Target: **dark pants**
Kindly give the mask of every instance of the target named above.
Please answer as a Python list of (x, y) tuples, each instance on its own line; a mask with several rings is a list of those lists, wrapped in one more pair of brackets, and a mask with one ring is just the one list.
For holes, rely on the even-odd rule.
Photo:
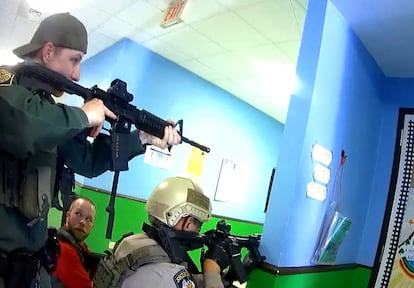
[[(51, 288), (51, 282), (49, 274), (43, 269), (41, 269), (40, 274), (40, 288)], [(4, 284), (4, 279), (2, 278), (0, 278), (0, 288), (6, 288)], [(23, 286), (22, 288), (24, 288)]]
[(9, 253), (0, 252), (0, 288), (37, 288), (39, 287), (50, 288), (50, 278), (46, 271), (40, 266), (40, 259), (37, 254), (20, 251)]

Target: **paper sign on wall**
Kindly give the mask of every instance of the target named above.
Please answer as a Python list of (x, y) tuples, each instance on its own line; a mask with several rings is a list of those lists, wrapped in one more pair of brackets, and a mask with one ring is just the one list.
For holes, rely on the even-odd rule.
[(171, 170), (172, 166), (172, 156), (171, 152), (168, 151), (168, 149), (162, 149), (156, 146), (150, 145), (151, 146), (147, 146), (147, 147), (144, 158), (144, 163), (161, 168), (169, 170)]
[(191, 153), (187, 166), (186, 172), (191, 175), (199, 177), (201, 177), (204, 167), (206, 157), (206, 153), (197, 148), (193, 147), (192, 148)]
[(216, 189), (215, 198), (213, 198), (217, 201), (230, 202), (241, 202), (246, 194), (246, 182), (247, 178), (246, 167), (229, 159), (223, 159), (221, 167), (218, 181)]

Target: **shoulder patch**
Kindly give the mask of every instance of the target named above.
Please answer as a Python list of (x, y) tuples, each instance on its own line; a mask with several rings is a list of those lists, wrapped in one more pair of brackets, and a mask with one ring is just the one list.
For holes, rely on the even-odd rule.
[(12, 84), (14, 76), (15, 75), (11, 73), (7, 70), (3, 68), (0, 68), (0, 86), (10, 86)]
[(194, 288), (196, 287), (194, 282), (190, 274), (187, 270), (183, 269), (182, 268), (179, 272), (174, 275), (174, 282), (177, 288)]

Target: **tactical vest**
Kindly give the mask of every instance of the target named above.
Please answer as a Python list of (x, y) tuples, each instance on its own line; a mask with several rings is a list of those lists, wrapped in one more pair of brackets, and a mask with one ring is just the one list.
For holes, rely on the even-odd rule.
[(125, 235), (119, 240), (116, 243), (112, 251), (106, 251), (107, 255), (100, 261), (98, 268), (93, 280), (95, 288), (112, 288), (121, 287), (123, 280), (135, 272), (140, 267), (146, 264), (155, 263), (171, 263), (170, 259), (167, 254), (157, 242), (143, 234), (134, 234), (130, 233)]
[[(18, 159), (9, 153), (0, 150), (0, 205), (12, 208), (17, 208), (28, 220), (28, 225), (32, 225), (39, 221), (46, 219), (50, 206), (56, 171), (56, 158), (57, 156), (56, 149), (53, 150), (40, 152), (25, 159)], [(18, 80), (10, 68), (0, 67), (0, 86), (4, 86), (18, 84)], [(49, 94), (44, 93), (45, 101), (53, 101), (53, 99)]]
[(74, 246), (81, 260), (82, 264), (84, 263), (84, 250), (81, 246), (74, 238), (70, 233), (62, 228), (60, 228), (57, 233), (60, 239), (64, 241), (68, 242)]

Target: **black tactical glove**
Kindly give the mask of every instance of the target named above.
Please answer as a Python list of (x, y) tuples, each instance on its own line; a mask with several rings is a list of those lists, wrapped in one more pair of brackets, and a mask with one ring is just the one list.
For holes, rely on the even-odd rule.
[(204, 262), (205, 259), (211, 259), (215, 261), (220, 267), (221, 271), (222, 271), (227, 268), (230, 264), (230, 262), (229, 257), (227, 253), (221, 246), (217, 245), (211, 245), (206, 252), (202, 251), (201, 256), (201, 262)]

